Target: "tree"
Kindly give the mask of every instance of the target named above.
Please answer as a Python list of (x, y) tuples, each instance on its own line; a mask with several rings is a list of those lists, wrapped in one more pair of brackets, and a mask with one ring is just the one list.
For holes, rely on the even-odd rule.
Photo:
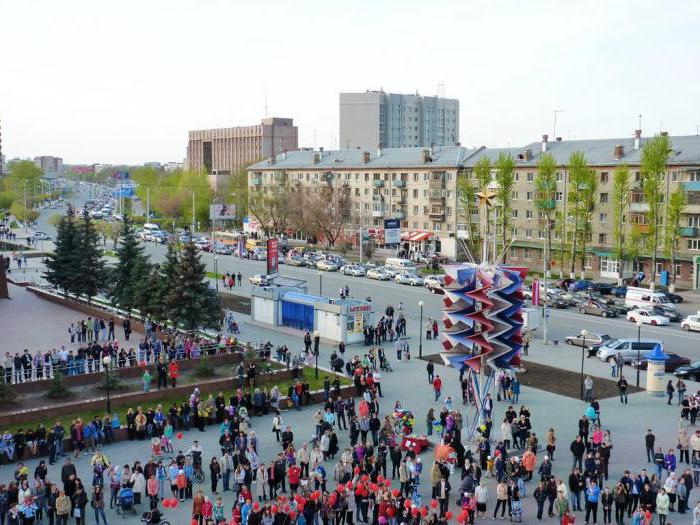
[(671, 281), (675, 286), (676, 276), (675, 266), (676, 256), (676, 252), (680, 235), (680, 225), (681, 219), (684, 213), (685, 203), (685, 194), (680, 184), (675, 191), (670, 195), (667, 210), (667, 215), (664, 239), (664, 251), (666, 256), (670, 256), (671, 262)]
[(165, 309), (168, 316), (177, 328), (179, 326), (190, 332), (201, 327), (206, 328), (216, 328), (220, 325), (221, 313), (220, 301), (216, 293), (209, 285), (205, 270), (205, 266), (200, 260), (200, 256), (194, 243), (190, 241), (184, 245), (177, 266), (176, 277), (165, 299)]
[(104, 262), (102, 259), (102, 253), (99, 247), (99, 237), (97, 232), (87, 210), (85, 210), (78, 228), (79, 233), (78, 268), (77, 276), (78, 280), (77, 287), (77, 291), (81, 294), (86, 296), (89, 303), (104, 286)]
[(133, 299), (135, 305), (138, 305), (138, 310), (142, 317), (148, 317), (157, 321), (165, 321), (163, 304), (160, 298), (159, 293), (161, 289), (161, 281), (160, 266), (156, 264), (146, 266), (137, 272), (140, 277), (138, 286), (136, 288)]
[(663, 218), (663, 205), (664, 179), (670, 150), (670, 142), (667, 136), (659, 135), (646, 142), (642, 148), (641, 158), (642, 189), (648, 209), (645, 213), (649, 230), (646, 240), (648, 249), (652, 252), (651, 278), (652, 288), (655, 283), (656, 275), (656, 265)]
[(591, 220), (595, 205), (596, 178), (594, 170), (589, 167), (583, 153), (577, 151), (572, 153), (568, 161), (569, 169), (569, 180), (570, 188), (568, 193), (569, 211), (571, 218), (571, 242), (572, 246), (571, 257), (571, 273), (574, 274), (577, 255), (580, 256), (581, 268), (582, 273), (585, 267), (586, 244), (591, 231)]
[(0, 191), (0, 210), (4, 211), (9, 210), (16, 198), (13, 192), (9, 191)]
[(351, 203), (349, 188), (343, 187), (316, 189), (307, 189), (294, 193), (301, 198), (294, 199), (299, 207), (298, 217), (303, 217), (303, 229), (317, 238), (323, 238), (328, 246), (333, 247), (351, 218)]
[(62, 290), (64, 294), (79, 293), (80, 276), (78, 270), (80, 263), (80, 238), (72, 208), (70, 206), (66, 215), (61, 217), (58, 225), (54, 251), (47, 256), (45, 277), (48, 282)]
[(614, 255), (618, 263), (618, 285), (621, 285), (624, 271), (624, 264), (629, 255), (625, 249), (625, 227), (627, 212), (629, 207), (630, 175), (628, 167), (624, 165), (616, 168), (613, 175), (613, 180), (611, 200), (613, 215), (613, 223), (612, 236), (614, 248)]
[(25, 224), (33, 222), (37, 220), (39, 216), (39, 212), (35, 210), (28, 208), (18, 201), (14, 201), (10, 207), (9, 211), (11, 215), (15, 216), (15, 218)]
[[(490, 191), (489, 186), (491, 182), (491, 172), (492, 170), (490, 160), (487, 156), (482, 156), (476, 163), (474, 167), (474, 175), (478, 184), (479, 191), (485, 194)], [(489, 236), (491, 232), (490, 213), (491, 213), (490, 206), (484, 206), (485, 212), (485, 229), (484, 229), (486, 236)]]
[(498, 157), (494, 167), (496, 171), (495, 180), (497, 184), (496, 194), (496, 198), (501, 207), (500, 222), (499, 220), (503, 254), (503, 262), (506, 263), (506, 248), (510, 235), (511, 194), (514, 182), (514, 170), (515, 164), (513, 159), (509, 154), (501, 152)]
[(461, 222), (465, 224), (467, 229), (467, 245), (472, 257), (479, 257), (479, 232), (472, 219), (473, 214), (478, 211), (476, 200), (477, 189), (467, 173), (459, 172), (457, 180), (457, 200), (458, 212)]
[(292, 194), (287, 187), (282, 188), (277, 188), (256, 190), (251, 193), (248, 208), (251, 213), (260, 224), (267, 238), (274, 234), (281, 233), (288, 229), (291, 225), (299, 203), (294, 199)]
[[(553, 220), (556, 202), (556, 164), (552, 155), (548, 153), (544, 153), (538, 162), (537, 167), (537, 174), (535, 178), (536, 195), (535, 206), (544, 217), (543, 221), (546, 235), (545, 238), (546, 245), (543, 257), (551, 258), (552, 236)], [(545, 263), (547, 268), (549, 268), (549, 259)]]
[(134, 307), (141, 308), (135, 301), (135, 297), (139, 288), (150, 271), (150, 265), (147, 257), (144, 253), (144, 247), (137, 240), (130, 218), (126, 216), (123, 221), (120, 236), (120, 241), (116, 249), (118, 261), (115, 267), (109, 273), (109, 287), (107, 295), (112, 304), (130, 313)]

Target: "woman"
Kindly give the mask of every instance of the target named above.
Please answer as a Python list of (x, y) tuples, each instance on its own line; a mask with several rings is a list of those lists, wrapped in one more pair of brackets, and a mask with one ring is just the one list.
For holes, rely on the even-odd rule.
[(221, 475), (221, 468), (216, 457), (212, 457), (209, 467), (210, 472), (211, 486), (211, 490), (213, 494), (217, 494), (218, 481)]
[(73, 516), (75, 519), (75, 525), (85, 525), (85, 511), (88, 501), (84, 488), (81, 483), (76, 483), (76, 490), (71, 499), (73, 511)]
[(556, 438), (554, 429), (550, 428), (546, 435), (546, 446), (547, 450), (550, 460), (554, 461), (554, 454), (556, 447)]
[(155, 476), (155, 474), (152, 474), (147, 481), (146, 490), (150, 500), (150, 509), (152, 510), (157, 508), (159, 498), (158, 481)]
[(678, 440), (677, 447), (679, 451), (679, 456), (678, 461), (688, 464), (690, 463), (689, 456), (689, 451), (690, 441), (687, 430), (684, 426), (681, 426), (678, 433)]
[(433, 432), (433, 422), (435, 418), (434, 413), (434, 409), (431, 407), (428, 412), (426, 418), (426, 420), (427, 436), (431, 436)]
[(202, 507), (204, 502), (204, 498), (203, 494), (201, 490), (199, 490), (194, 497), (193, 500), (192, 521), (196, 520), (199, 525), (203, 525)]
[(91, 507), (93, 508), (95, 516), (95, 524), (98, 525), (100, 524), (100, 515), (104, 524), (107, 525), (104, 509), (104, 496), (102, 488), (100, 485), (94, 485), (91, 500)]
[(68, 517), (71, 511), (71, 505), (72, 507), (71, 499), (66, 495), (64, 491), (60, 491), (59, 496), (56, 500), (56, 511), (57, 525), (67, 525)]
[(254, 477), (255, 485), (255, 492), (260, 503), (264, 500), (267, 500), (266, 492), (266, 488), (268, 481), (268, 472), (266, 467), (264, 463), (261, 463), (258, 468)]
[(675, 389), (673, 385), (673, 381), (669, 380), (666, 387), (666, 393), (668, 397), (667, 404), (670, 405), (672, 404), (673, 394), (674, 396)]
[(131, 473), (130, 481), (134, 496), (134, 505), (141, 505), (142, 495), (146, 487), (146, 480), (143, 474), (141, 467), (139, 466), (134, 469), (132, 475)]
[(603, 514), (603, 521), (604, 525), (610, 524), (611, 522), (612, 508), (614, 499), (614, 495), (612, 494), (609, 486), (606, 486), (604, 490), (600, 496), (600, 504), (602, 508)]
[(620, 524), (624, 522), (625, 512), (626, 514), (629, 499), (628, 494), (627, 487), (622, 483), (618, 482), (615, 489), (614, 493), (615, 513), (616, 519), (616, 523)]
[(502, 421), (501, 428), (502, 440), (505, 448), (508, 450), (510, 449), (513, 439), (513, 435), (512, 426), (509, 422), (507, 418), (504, 418), (503, 423)]
[(656, 497), (656, 511), (658, 515), (659, 521), (659, 525), (665, 525), (667, 515), (669, 511), (670, 502), (667, 494), (665, 488), (661, 488), (659, 492)]
[[(59, 490), (57, 485), (48, 483), (47, 488), (49, 489), (46, 499), (47, 514), (49, 522), (49, 525), (54, 525), (56, 522), (56, 502), (60, 495)], [(2, 510), (0, 507), (0, 513)]]

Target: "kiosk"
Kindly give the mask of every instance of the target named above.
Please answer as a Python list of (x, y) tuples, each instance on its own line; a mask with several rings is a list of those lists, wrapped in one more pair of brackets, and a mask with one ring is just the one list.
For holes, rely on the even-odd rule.
[(645, 356), (647, 360), (647, 375), (646, 388), (648, 393), (655, 396), (663, 396), (666, 390), (665, 377), (665, 361), (669, 356), (662, 351), (661, 347), (658, 343), (651, 352)]

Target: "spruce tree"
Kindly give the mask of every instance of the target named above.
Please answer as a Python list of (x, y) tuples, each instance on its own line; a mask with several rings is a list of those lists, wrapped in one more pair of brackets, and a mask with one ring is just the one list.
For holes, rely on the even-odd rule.
[(82, 220), (78, 228), (79, 236), (78, 270), (77, 275), (78, 280), (77, 287), (79, 293), (87, 297), (89, 303), (104, 287), (104, 262), (102, 259), (102, 253), (99, 247), (99, 235), (86, 209), (83, 214)]
[(138, 306), (139, 311), (142, 316), (151, 318), (157, 321), (165, 321), (164, 310), (159, 295), (161, 287), (161, 281), (160, 268), (157, 263), (156, 265), (150, 265), (142, 271), (135, 272), (139, 275), (139, 282), (134, 293), (134, 304)]
[[(144, 248), (139, 243), (135, 235), (131, 221), (128, 216), (124, 218), (122, 226), (117, 251), (118, 262), (116, 266), (110, 273), (108, 296), (113, 305), (129, 312), (134, 308), (142, 309), (136, 298), (139, 288), (150, 272), (150, 265), (147, 257), (144, 253)], [(143, 301), (143, 295), (139, 298)]]
[(179, 258), (174, 277), (164, 302), (167, 315), (173, 322), (175, 326), (179, 326), (190, 332), (201, 327), (206, 328), (218, 328), (221, 317), (220, 301), (216, 293), (209, 285), (206, 275), (205, 266), (200, 260), (200, 256), (194, 243), (190, 241), (183, 245), (182, 253)]
[(78, 275), (79, 263), (79, 234), (73, 214), (73, 209), (69, 207), (66, 215), (61, 217), (57, 229), (57, 234), (54, 251), (47, 258), (46, 264), (47, 270), (44, 275), (47, 281), (62, 290), (66, 295), (70, 293), (78, 293), (78, 284), (80, 280)]

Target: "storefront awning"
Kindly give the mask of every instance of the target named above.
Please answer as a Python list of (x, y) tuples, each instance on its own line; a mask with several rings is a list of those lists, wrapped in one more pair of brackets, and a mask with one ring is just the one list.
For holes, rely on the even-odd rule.
[(424, 241), (429, 239), (433, 237), (433, 232), (426, 231), (422, 230), (408, 230), (402, 232), (401, 236), (401, 240), (405, 242), (405, 241), (414, 242), (419, 242)]

